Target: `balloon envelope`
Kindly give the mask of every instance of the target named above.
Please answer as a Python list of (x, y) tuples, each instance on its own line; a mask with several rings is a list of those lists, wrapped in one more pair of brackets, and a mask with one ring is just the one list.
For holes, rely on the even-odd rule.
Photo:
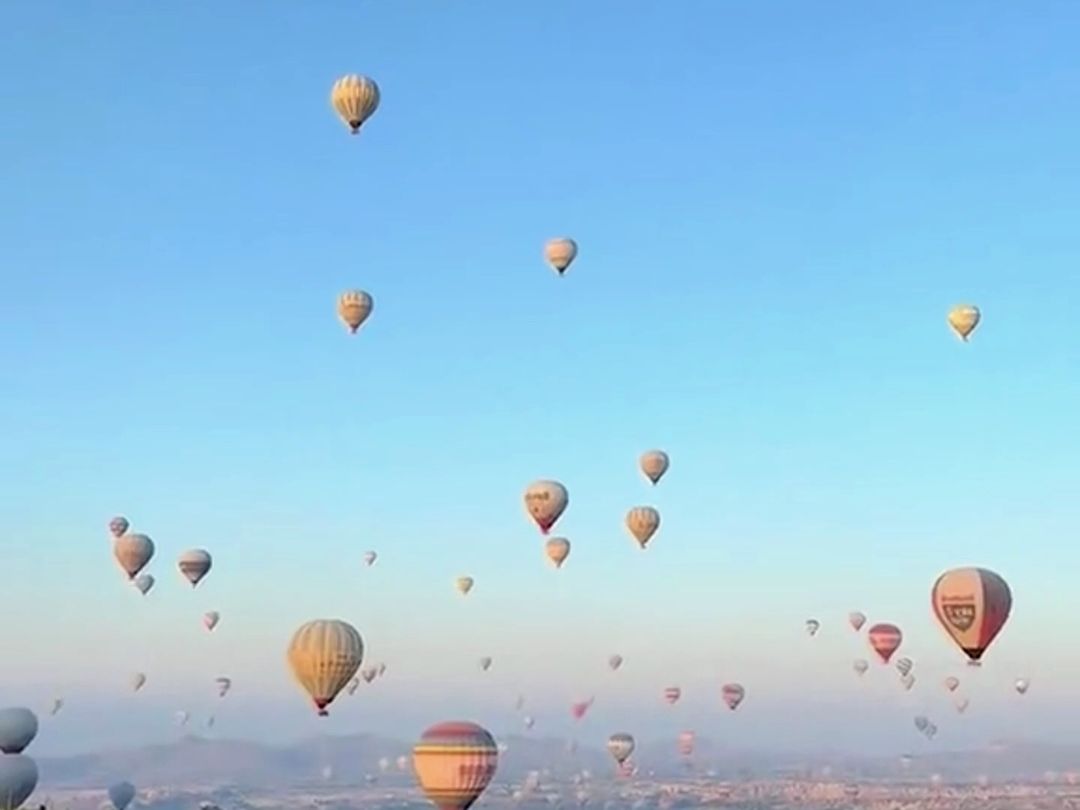
[(219, 622), (220, 620), (220, 614), (216, 611), (207, 611), (203, 617), (203, 623), (208, 631), (213, 631)]
[(291, 638), (287, 653), (287, 659), (295, 678), (308, 693), (321, 716), (328, 715), (326, 708), (356, 673), (362, 661), (364, 648), (360, 633), (351, 625), (341, 620), (315, 620), (302, 625)]
[(38, 731), (38, 720), (35, 714), (30, 709), (22, 707), (0, 708), (0, 750), (5, 754), (19, 754), (32, 742)]
[(643, 474), (648, 478), (653, 485), (657, 484), (669, 468), (670, 464), (669, 456), (663, 450), (651, 450), (643, 453), (639, 460), (639, 465)]
[(458, 721), (441, 723), (427, 729), (413, 749), (413, 763), (419, 784), (432, 803), (441, 810), (466, 810), (479, 798), (494, 776), (498, 762), (498, 749), (491, 734), (476, 723)]
[(528, 486), (523, 497), (526, 510), (539, 527), (542, 533), (546, 535), (564, 512), (568, 504), (568, 491), (561, 483), (551, 480), (538, 480)]
[(370, 315), (373, 309), (373, 297), (363, 290), (351, 290), (343, 293), (339, 296), (337, 306), (338, 317), (346, 326), (351, 334), (355, 334)]
[(114, 555), (120, 566), (130, 578), (134, 578), (145, 566), (150, 560), (154, 553), (154, 544), (149, 536), (142, 534), (126, 534), (114, 540)]
[(570, 553), (570, 543), (566, 538), (560, 537), (548, 539), (545, 545), (545, 551), (546, 555), (556, 568), (560, 568)]
[(38, 779), (38, 769), (35, 762), (30, 757), (20, 754), (12, 754), (0, 757), (0, 806), (7, 810), (17, 810), (30, 797), (37, 785)]
[(658, 510), (650, 506), (641, 506), (630, 509), (625, 519), (626, 527), (642, 549), (646, 548), (660, 526), (661, 519)]
[(942, 574), (933, 585), (931, 597), (934, 614), (946, 632), (968, 657), (972, 663), (978, 663), (987, 649), (1001, 631), (1009, 616), (1012, 604), (1011, 592), (1005, 580), (997, 574), (986, 569), (970, 567), (949, 570)]
[(884, 663), (888, 663), (891, 657), (901, 645), (903, 636), (899, 628), (892, 624), (886, 623), (877, 623), (868, 630), (868, 640), (871, 647)]
[(362, 126), (378, 108), (381, 98), (379, 87), (374, 80), (364, 75), (352, 74), (339, 78), (333, 85), (330, 99), (332, 107), (342, 121), (349, 127), (351, 134), (357, 134)]
[(136, 588), (144, 595), (145, 595), (151, 590), (155, 583), (155, 578), (149, 574), (145, 573), (137, 576), (133, 581)]
[(854, 611), (848, 615), (849, 623), (853, 629), (857, 632), (862, 628), (867, 620), (867, 617), (862, 612)]
[(206, 575), (212, 567), (212, 557), (205, 549), (192, 549), (182, 553), (178, 560), (178, 569), (194, 588)]
[(576, 242), (569, 238), (552, 238), (545, 244), (544, 255), (550, 266), (562, 275), (576, 257), (578, 250)]
[(981, 320), (981, 314), (978, 308), (972, 305), (959, 305), (951, 309), (947, 317), (948, 324), (963, 341), (967, 342)]
[(116, 810), (125, 810), (135, 797), (136, 793), (135, 787), (129, 782), (124, 781), (111, 785), (108, 789), (108, 794), (109, 798)]
[(615, 733), (610, 736), (607, 742), (607, 748), (609, 752), (615, 760), (617, 764), (621, 765), (628, 759), (635, 749), (635, 742), (633, 736), (627, 733)]

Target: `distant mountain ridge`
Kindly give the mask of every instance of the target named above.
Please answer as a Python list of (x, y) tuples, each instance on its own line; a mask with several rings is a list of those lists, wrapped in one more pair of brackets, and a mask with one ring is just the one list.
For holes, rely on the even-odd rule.
[[(124, 779), (142, 787), (167, 786), (261, 787), (340, 786), (362, 785), (370, 775), (387, 786), (412, 784), (411, 763), (403, 773), (395, 765), (398, 756), (411, 754), (411, 743), (370, 734), (320, 738), (280, 747), (253, 741), (208, 739), (190, 735), (174, 743), (67, 757), (38, 759), (43, 788), (99, 788)], [(923, 779), (936, 772), (947, 781), (972, 781), (985, 774), (995, 781), (1041, 778), (1047, 771), (1059, 774), (1080, 770), (1080, 746), (1021, 743), (997, 744), (985, 750), (940, 752), (915, 756), (906, 765), (897, 757), (855, 757), (830, 754), (813, 755), (733, 749), (699, 738), (695, 748), (694, 771), (699, 774), (709, 771), (718, 780), (749, 778), (807, 777), (827, 773), (830, 778), (877, 780)], [(606, 751), (579, 745), (572, 754), (566, 740), (512, 736), (505, 738), (507, 749), (500, 759), (497, 782), (519, 781), (530, 771), (549, 771), (557, 779), (589, 769), (597, 779), (609, 777), (614, 765)], [(688, 772), (672, 743), (642, 743), (633, 757), (643, 772), (669, 778)], [(385, 773), (379, 769), (382, 757), (391, 763)]]

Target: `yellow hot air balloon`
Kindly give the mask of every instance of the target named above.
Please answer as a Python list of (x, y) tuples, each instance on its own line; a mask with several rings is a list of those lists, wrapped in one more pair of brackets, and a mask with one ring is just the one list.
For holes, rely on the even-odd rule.
[(626, 516), (626, 526), (637, 541), (642, 549), (649, 543), (660, 525), (660, 514), (656, 509), (650, 506), (642, 506), (631, 509)]
[(1011, 590), (1003, 578), (991, 571), (979, 568), (961, 568), (947, 571), (940, 576), (932, 588), (932, 606), (936, 617), (943, 628), (968, 657), (971, 664), (976, 666), (1007, 620), (1012, 606)]
[(455, 583), (455, 587), (462, 595), (466, 595), (470, 592), (474, 585), (474, 578), (467, 576), (457, 577)]
[(644, 475), (650, 480), (653, 485), (657, 484), (669, 468), (670, 464), (669, 456), (663, 450), (651, 450), (644, 453), (640, 458), (639, 465)]
[(428, 728), (413, 749), (413, 764), (420, 785), (431, 802), (440, 810), (467, 810), (485, 790), (495, 773), (498, 762), (498, 748), (492, 735), (485, 729), (471, 722), (444, 722)]
[(337, 307), (338, 316), (353, 335), (360, 327), (370, 315), (373, 308), (373, 299), (369, 294), (361, 290), (352, 290), (342, 293), (339, 297)]
[(320, 716), (327, 716), (326, 708), (356, 673), (362, 662), (364, 650), (362, 638), (359, 633), (352, 625), (340, 620), (315, 620), (302, 625), (293, 636), (287, 652), (287, 660), (297, 680), (310, 696)]
[(553, 563), (556, 568), (560, 568), (570, 553), (570, 543), (566, 538), (560, 537), (556, 537), (548, 540), (545, 545), (545, 552), (549, 560)]
[(970, 336), (977, 327), (981, 319), (980, 309), (972, 305), (957, 305), (950, 310), (947, 317), (948, 324), (953, 330), (964, 342), (968, 341)]
[(380, 100), (379, 87), (373, 79), (360, 75), (348, 75), (336, 80), (331, 93), (331, 105), (340, 118), (350, 128), (351, 134), (356, 135), (363, 124), (378, 108)]
[(544, 249), (544, 255), (546, 260), (561, 276), (574, 260), (578, 251), (577, 244), (571, 238), (554, 238), (547, 242)]

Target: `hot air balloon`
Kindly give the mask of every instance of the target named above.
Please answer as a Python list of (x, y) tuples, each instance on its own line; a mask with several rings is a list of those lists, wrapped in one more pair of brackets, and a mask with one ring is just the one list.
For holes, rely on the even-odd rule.
[(960, 684), (960, 682), (958, 678), (954, 676), (949, 676), (944, 681), (944, 686), (949, 692), (953, 692), (957, 689)]
[(337, 304), (337, 313), (339, 318), (346, 326), (351, 334), (355, 334), (368, 318), (373, 310), (373, 297), (363, 290), (349, 290), (344, 292), (339, 296)]
[(525, 716), (523, 719), (523, 724), (527, 730), (531, 730), (535, 723), (535, 719), (531, 716)]
[(745, 697), (745, 690), (743, 686), (737, 683), (727, 683), (722, 688), (722, 700), (728, 707), (732, 711), (736, 710), (743, 701)]
[(461, 576), (456, 579), (455, 586), (459, 593), (466, 596), (472, 589), (474, 585), (474, 578), (467, 576)]
[(340, 118), (349, 128), (351, 134), (356, 135), (364, 123), (378, 108), (380, 101), (380, 90), (375, 81), (367, 76), (353, 74), (341, 77), (334, 83), (331, 93), (331, 106)]
[(1015, 681), (1014, 686), (1015, 690), (1021, 695), (1024, 695), (1028, 691), (1030, 684), (1029, 680), (1025, 678), (1020, 678)]
[(376, 561), (378, 556), (375, 551), (366, 551), (363, 558), (365, 565), (369, 567), (373, 565)]
[(915, 727), (921, 732), (925, 732), (929, 725), (929, 719), (924, 716), (916, 716), (914, 720)]
[(905, 690), (910, 691), (914, 685), (915, 681), (915, 676), (909, 673), (901, 676), (901, 683)]
[(354, 695), (359, 686), (361, 680), (357, 677), (353, 677), (349, 682), (347, 688), (347, 695)]
[(182, 727), (187, 725), (190, 716), (188, 712), (183, 710), (175, 712), (174, 718), (177, 725)]
[(954, 705), (956, 709), (959, 713), (964, 713), (968, 707), (969, 702), (968, 698), (964, 697), (959, 697), (954, 700)]
[(208, 611), (203, 616), (203, 623), (207, 631), (213, 631), (219, 622), (220, 620), (220, 614), (216, 611)]
[(145, 685), (147, 678), (144, 673), (139, 672), (134, 675), (132, 679), (132, 685), (133, 691), (137, 692)]
[(643, 453), (639, 460), (639, 465), (643, 474), (650, 480), (653, 485), (656, 485), (669, 468), (670, 462), (669, 456), (663, 450), (651, 450)]
[(869, 667), (869, 663), (864, 659), (856, 659), (853, 663), (853, 668), (856, 673), (861, 676), (865, 674)]
[(571, 704), (571, 711), (572, 717), (576, 720), (581, 720), (585, 715), (593, 702), (593, 698), (590, 697), (588, 700), (575, 702)]
[(125, 534), (131, 526), (129, 522), (124, 516), (116, 516), (109, 521), (109, 530), (114, 538), (118, 538)]
[(13, 754), (0, 757), (0, 806), (7, 810), (18, 810), (34, 791), (38, 781), (38, 769), (34, 760), (25, 755)]
[(633, 736), (627, 733), (615, 733), (610, 736), (607, 742), (607, 749), (619, 766), (623, 765), (633, 752), (635, 747), (635, 742)]
[(479, 662), (481, 670), (485, 672), (489, 670), (492, 664), (492, 658), (488, 656), (485, 656), (480, 658)]
[(857, 611), (849, 612), (848, 619), (849, 623), (853, 629), (857, 632), (861, 630), (868, 618), (861, 612)]
[(565, 487), (559, 482), (550, 480), (538, 480), (529, 485), (524, 494), (524, 501), (526, 510), (539, 527), (542, 533), (546, 535), (564, 512), (568, 504), (568, 493)]
[(381, 757), (378, 762), (378, 766), (381, 772), (386, 773), (389, 769), (391, 764), (389, 757)]
[(575, 241), (569, 238), (555, 238), (550, 240), (545, 244), (544, 253), (545, 259), (554, 270), (561, 276), (566, 270), (576, 257), (578, 249)]
[(380, 678), (386, 673), (387, 669), (387, 664), (380, 662), (377, 666), (377, 673)]
[(680, 733), (678, 739), (678, 752), (685, 757), (689, 757), (693, 754), (695, 738), (695, 732), (691, 730), (687, 730)]
[(203, 549), (192, 549), (182, 553), (178, 560), (178, 568), (181, 574), (195, 587), (202, 580), (212, 567), (212, 560), (210, 554)]
[(136, 588), (141, 594), (146, 595), (151, 590), (155, 583), (155, 579), (152, 575), (145, 573), (137, 576), (132, 581)]
[(50, 711), (50, 715), (55, 716), (63, 708), (64, 704), (63, 698), (55, 698), (52, 703)]
[(218, 677), (215, 682), (218, 688), (219, 697), (223, 698), (229, 691), (232, 683), (230, 678), (226, 677)]
[(372, 683), (378, 675), (378, 669), (375, 667), (365, 667), (360, 673), (361, 678), (368, 684)]
[(984, 653), (1003, 627), (1011, 611), (1012, 597), (1008, 585), (998, 574), (982, 568), (960, 568), (947, 571), (938, 578), (932, 589), (932, 604), (934, 612), (941, 625), (968, 657), (971, 664), (977, 665)]
[(673, 705), (678, 702), (681, 696), (681, 689), (676, 686), (664, 688), (663, 697), (666, 703)]
[(611, 670), (616, 671), (620, 668), (624, 660), (622, 656), (617, 654), (611, 655), (608, 660), (608, 664)]
[(127, 806), (134, 800), (136, 793), (135, 787), (130, 783), (125, 781), (113, 784), (108, 789), (108, 796), (115, 810), (126, 810)]
[(892, 656), (901, 645), (903, 636), (899, 628), (892, 624), (886, 623), (879, 623), (872, 626), (868, 632), (868, 639), (871, 647), (883, 662), (887, 664)]
[(560, 568), (570, 553), (570, 543), (566, 538), (560, 537), (548, 539), (545, 545), (545, 551), (546, 555), (556, 568)]
[(287, 659), (297, 680), (312, 698), (320, 716), (327, 716), (326, 708), (356, 673), (362, 661), (364, 649), (360, 633), (351, 625), (341, 620), (316, 620), (302, 625), (295, 633), (288, 648)]
[(641, 506), (633, 508), (627, 513), (625, 521), (628, 530), (638, 543), (640, 548), (644, 550), (660, 526), (660, 514), (656, 509), (650, 506)]
[(967, 342), (981, 320), (981, 314), (978, 308), (972, 305), (957, 305), (950, 310), (947, 317), (948, 324), (963, 342)]
[(114, 557), (131, 580), (145, 567), (154, 554), (154, 544), (149, 536), (142, 534), (125, 534), (114, 541)]
[(467, 810), (485, 790), (495, 773), (498, 762), (498, 749), (492, 736), (487, 730), (471, 722), (445, 722), (428, 728), (413, 749), (413, 764), (420, 786), (431, 801), (440, 810)]
[(805, 627), (808, 634), (812, 637), (817, 633), (820, 628), (820, 622), (815, 619), (810, 619), (805, 622)]
[(38, 731), (38, 720), (35, 714), (30, 709), (22, 707), (0, 709), (0, 750), (5, 754), (21, 754), (26, 747), (33, 741)]
[(894, 665), (901, 676), (905, 676), (909, 674), (913, 667), (913, 662), (910, 658), (902, 657), (897, 660)]
[(395, 763), (398, 770), (403, 772), (407, 769), (408, 763), (408, 757), (402, 755), (398, 756)]

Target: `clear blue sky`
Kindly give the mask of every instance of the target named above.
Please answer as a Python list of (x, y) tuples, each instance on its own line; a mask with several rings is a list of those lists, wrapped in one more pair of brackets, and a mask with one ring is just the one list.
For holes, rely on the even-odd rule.
[[(128, 715), (139, 734), (167, 734), (172, 708), (207, 704), (215, 675), (232, 674), (237, 708), (219, 733), (306, 734), (315, 727), (283, 664), (283, 649), (298, 623), (327, 615), (351, 620), (390, 669), (377, 711), (346, 710), (337, 731), (378, 726), (410, 736), (428, 722), (463, 713), (506, 731), (517, 691), (528, 693), (541, 728), (561, 732), (572, 697), (598, 695), (588, 734), (600, 741), (617, 726), (667, 735), (701, 711), (698, 734), (718, 734), (720, 682), (741, 679), (750, 694), (736, 721), (763, 743), (815, 737), (820, 726), (783, 723), (793, 702), (806, 699), (863, 745), (869, 704), (851, 704), (850, 659), (865, 650), (841, 623), (850, 608), (903, 625), (930, 705), (957, 659), (928, 614), (928, 588), (941, 569), (971, 562), (999, 570), (1014, 586), (1016, 614), (987, 661), (982, 712), (972, 710), (972, 738), (1053, 732), (1011, 711), (1011, 678), (1031, 674), (1030, 711), (1051, 725), (1080, 721), (1075, 695), (1080, 467), (1080, 228), (1080, 8), (1073, 2), (909, 4), (680, 2), (199, 2), (180, 3), (7, 3), (0, 12), (0, 425), (0, 517), (8, 604), (35, 606), (7, 632), (3, 699), (40, 705), (55, 691), (120, 706), (131, 670), (146, 669), (152, 680)], [(574, 545), (565, 570), (549, 571), (520, 501), (525, 485), (544, 476), (565, 482), (572, 502), (558, 528)], [(123, 585), (110, 558), (105, 523), (119, 512), (158, 541), (157, 590), (143, 602)], [(327, 105), (332, 80), (353, 71), (378, 80), (383, 104), (359, 137), (351, 139)], [(350, 286), (371, 291), (376, 311), (353, 339), (334, 318), (335, 296)], [(652, 502), (665, 520), (653, 546), (640, 554), (621, 526), (626, 509)], [(199, 591), (184, 590), (172, 568), (188, 546), (209, 547), (217, 565)], [(985, 321), (967, 347), (948, 333), (944, 313), (961, 300), (979, 304)], [(540, 259), (544, 240), (565, 233), (579, 241), (580, 257), (561, 280)], [(672, 470), (655, 492), (636, 473), (637, 454), (656, 445), (671, 452)], [(69, 734), (41, 745), (105, 745), (73, 697)], [(684, 686), (683, 719), (665, 716), (659, 692), (673, 682)], [(911, 744), (907, 707), (874, 732)], [(207, 638), (197, 622), (210, 607), (224, 613), (217, 635)], [(451, 582), (464, 572), (478, 579), (468, 600), (456, 598)], [(826, 623), (813, 649), (801, 631), (810, 614)], [(602, 663), (616, 649), (628, 660), (615, 682)], [(485, 682), (474, 668), (481, 654), (497, 658)], [(379, 549), (379, 565), (361, 570), (365, 549)]]

